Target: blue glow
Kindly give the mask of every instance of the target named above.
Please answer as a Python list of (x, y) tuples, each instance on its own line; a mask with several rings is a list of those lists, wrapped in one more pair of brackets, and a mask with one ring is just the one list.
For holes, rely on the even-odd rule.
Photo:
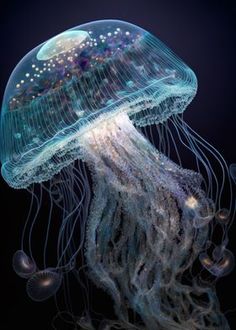
[[(104, 24), (104, 20), (93, 23), (89, 23), (65, 32), (51, 39), (44, 44), (37, 47), (24, 57), (14, 70), (9, 80), (4, 97), (1, 122), (2, 126), (1, 138), (4, 142), (1, 149), (2, 174), (6, 181), (14, 188), (23, 188), (34, 182), (40, 182), (49, 179), (72, 161), (81, 157), (78, 142), (79, 137), (83, 132), (92, 128), (96, 120), (102, 117), (106, 118), (122, 111), (127, 112), (135, 125), (142, 126), (162, 122), (175, 113), (182, 113), (196, 93), (197, 84), (195, 74), (163, 44), (156, 38), (142, 29), (128, 23), (117, 21), (110, 21)], [(55, 49), (54, 44), (59, 41), (63, 41), (60, 51)], [(78, 44), (71, 48), (71, 43), (79, 40)], [(57, 55), (52, 57), (54, 48)], [(58, 156), (61, 161), (54, 161)]]

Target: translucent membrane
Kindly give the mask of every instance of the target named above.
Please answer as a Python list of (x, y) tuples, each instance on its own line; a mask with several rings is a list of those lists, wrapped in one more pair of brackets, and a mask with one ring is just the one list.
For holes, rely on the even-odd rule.
[(234, 267), (235, 262), (234, 261), (234, 257), (232, 253), (229, 250), (225, 249), (220, 256), (218, 251), (214, 253), (215, 259), (217, 255), (217, 261), (213, 260), (206, 254), (208, 253), (202, 253), (199, 255), (199, 259), (202, 265), (213, 275), (217, 277), (220, 277), (228, 275), (232, 270)]
[(49, 270), (45, 269), (47, 270), (40, 271), (36, 273), (28, 280), (26, 288), (29, 296), (32, 300), (37, 301), (43, 301), (49, 298), (55, 294), (61, 286), (62, 278), (61, 274), (55, 271)]
[(21, 277), (24, 278), (28, 278), (33, 274), (35, 273), (36, 269), (36, 265), (34, 261), (28, 256), (27, 256), (25, 252), (21, 250), (17, 250), (13, 256), (13, 258), (12, 263), (14, 271)]
[[(0, 137), (1, 149), (2, 175), (11, 187), (22, 188), (29, 186), (33, 182), (41, 182), (49, 179), (74, 160), (82, 157), (79, 145), (80, 136), (105, 119), (111, 118), (121, 112), (126, 112), (137, 126), (144, 126), (165, 121), (174, 114), (183, 112), (195, 95), (197, 87), (196, 77), (192, 70), (155, 37), (146, 31), (131, 24), (119, 21), (100, 21), (80, 26), (61, 34), (44, 44), (37, 47), (23, 58), (14, 71), (7, 86), (3, 103)], [(78, 37), (81, 43), (70, 48), (72, 40), (70, 31)], [(51, 59), (47, 58), (55, 54)]]

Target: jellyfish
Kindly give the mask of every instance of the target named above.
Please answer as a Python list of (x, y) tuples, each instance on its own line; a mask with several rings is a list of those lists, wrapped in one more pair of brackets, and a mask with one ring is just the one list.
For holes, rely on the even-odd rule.
[(13, 257), (13, 260), (12, 265), (14, 270), (20, 277), (24, 278), (28, 278), (36, 272), (36, 265), (34, 261), (29, 257), (26, 255), (24, 251), (20, 250), (16, 251)]
[(27, 292), (30, 298), (35, 301), (41, 301), (45, 300), (54, 295), (56, 291), (57, 291), (61, 284), (62, 275), (56, 271), (50, 270), (51, 269), (46, 269), (46, 270), (35, 272), (30, 278), (27, 283)]
[[(220, 308), (214, 286), (215, 281), (233, 270), (234, 258), (228, 247), (228, 230), (234, 215), (234, 194), (229, 169), (222, 155), (190, 127), (183, 119), (183, 113), (197, 92), (197, 80), (193, 71), (165, 45), (157, 38), (140, 27), (118, 20), (103, 20), (84, 24), (61, 33), (38, 46), (26, 55), (15, 68), (8, 82), (4, 96), (1, 114), (1, 174), (10, 187), (17, 189), (26, 189), (31, 197), (29, 212), (20, 240), (19, 249), (13, 257), (13, 269), (26, 280), (26, 290), (30, 298), (36, 301), (42, 301), (54, 296), (62, 319), (83, 329), (229, 329), (228, 323)], [(91, 311), (90, 282), (105, 291), (112, 298), (116, 318), (98, 317)], [(75, 314), (71, 296), (75, 286), (70, 277), (83, 289), (77, 300), (85, 305), (79, 313)], [(221, 238), (215, 243), (213, 232), (218, 227), (221, 231)], [(191, 159), (191, 166), (187, 167), (185, 163), (186, 156)]]

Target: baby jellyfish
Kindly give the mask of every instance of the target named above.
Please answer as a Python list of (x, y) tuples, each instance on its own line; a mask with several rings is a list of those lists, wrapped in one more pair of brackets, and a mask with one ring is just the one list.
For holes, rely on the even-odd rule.
[(215, 217), (220, 223), (224, 223), (227, 222), (227, 221), (229, 218), (230, 213), (228, 209), (224, 208), (220, 209), (216, 212)]
[(232, 163), (229, 168), (230, 174), (232, 178), (232, 179), (236, 185), (236, 163)]
[(24, 278), (28, 278), (32, 276), (35, 273), (36, 269), (36, 265), (34, 261), (31, 258), (27, 256), (25, 252), (21, 250), (19, 250), (15, 252), (12, 263), (14, 271), (21, 277)]
[(234, 266), (234, 257), (232, 253), (227, 249), (224, 249), (222, 256), (220, 260), (216, 262), (211, 259), (205, 252), (200, 254), (199, 259), (204, 268), (205, 268), (213, 275), (217, 277), (220, 277), (228, 275), (232, 270)]
[(49, 298), (55, 294), (58, 290), (61, 284), (62, 280), (62, 275), (59, 273), (53, 270), (49, 269), (48, 269), (43, 270), (36, 273), (28, 280), (26, 288), (29, 296), (32, 300), (37, 301), (43, 301)]

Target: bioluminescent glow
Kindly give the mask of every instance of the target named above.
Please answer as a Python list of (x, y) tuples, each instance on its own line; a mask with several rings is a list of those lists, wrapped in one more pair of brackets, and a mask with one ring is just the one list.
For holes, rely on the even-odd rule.
[[(230, 172), (221, 154), (184, 122), (182, 114), (197, 92), (197, 80), (192, 70), (158, 39), (140, 27), (118, 20), (103, 20), (82, 25), (60, 34), (34, 49), (21, 60), (10, 77), (4, 97), (1, 118), (1, 150), (2, 176), (11, 187), (28, 190), (32, 195), (29, 213), (21, 238), (19, 249), (13, 257), (13, 267), (16, 273), (26, 281), (26, 291), (33, 301), (43, 301), (55, 295), (59, 315), (70, 315), (74, 328), (85, 329), (200, 329), (229, 329), (227, 321), (220, 309), (214, 286), (215, 280), (228, 274), (234, 266), (234, 258), (228, 247), (228, 229), (234, 217), (235, 207), (232, 185), (235, 175), (235, 168), (231, 165)], [(116, 319), (103, 318), (91, 308), (90, 281), (107, 292), (113, 300)], [(75, 304), (75, 283), (79, 285), (81, 291)], [(81, 310), (76, 312), (73, 306), (82, 304)], [(186, 168), (187, 159), (191, 165)]]

